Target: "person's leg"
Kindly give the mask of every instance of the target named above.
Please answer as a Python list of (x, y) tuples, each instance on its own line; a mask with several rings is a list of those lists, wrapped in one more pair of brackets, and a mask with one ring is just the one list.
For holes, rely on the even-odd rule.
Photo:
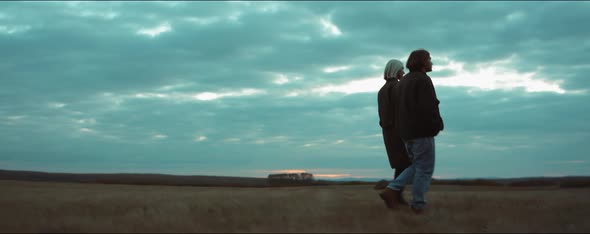
[(388, 208), (393, 209), (400, 205), (408, 205), (403, 198), (402, 192), (406, 184), (412, 181), (414, 174), (414, 170), (412, 166), (411, 166), (406, 169), (395, 179), (390, 182), (387, 186), (379, 195), (385, 203)]
[[(387, 184), (390, 185), (396, 179), (400, 178), (401, 175), (406, 168), (408, 168), (411, 160), (401, 160), (401, 156), (406, 157), (405, 153), (408, 149), (402, 149), (405, 148), (405, 144), (400, 137), (395, 134), (393, 129), (382, 129), (383, 137), (387, 154), (391, 168), (395, 170), (394, 173), (394, 178)], [(410, 182), (412, 181), (412, 178), (406, 178), (406, 184)], [(394, 190), (403, 190), (404, 184), (399, 188)]]
[(434, 169), (435, 159), (434, 137), (429, 137), (427, 138), (421, 138), (410, 141), (408, 141), (408, 148), (413, 156), (413, 164), (415, 172), (415, 176), (413, 177), (412, 194), (412, 208), (416, 210), (423, 210), (426, 204), (425, 193), (428, 191)]
[[(413, 181), (414, 177), (414, 168), (412, 163), (406, 168), (399, 171), (400, 174), (395, 177), (379, 195), (384, 202), (385, 200), (385, 205), (389, 208), (393, 208), (400, 204), (408, 204), (403, 198), (402, 192), (405, 186)], [(408, 153), (408, 157), (411, 162), (412, 157), (411, 153)], [(396, 169), (396, 174), (398, 171), (398, 169)], [(405, 143), (403, 146), (405, 147)]]
[[(400, 195), (399, 196), (399, 201), (398, 199), (399, 204), (407, 206), (409, 204), (405, 199), (403, 196), (404, 188), (401, 188), (399, 191)], [(394, 178), (394, 179), (398, 177), (409, 165), (403, 165), (395, 169)]]
[[(401, 205), (407, 206), (411, 204), (404, 198), (404, 188), (403, 188), (399, 190), (399, 194), (398, 203)], [(409, 167), (405, 166), (402, 168), (403, 167), (397, 168), (395, 170), (395, 174), (394, 172), (393, 179), (394, 179), (398, 177), (402, 174), (402, 170), (403, 171), (407, 168)]]
[[(401, 172), (395, 179), (391, 181), (383, 191), (378, 195), (383, 199), (385, 203), (388, 208), (395, 208), (398, 204), (403, 204), (402, 200), (403, 200), (402, 192), (406, 184), (410, 183), (414, 177), (414, 168), (413, 164), (412, 164)], [(410, 159), (412, 159), (412, 155), (409, 153), (408, 155)]]
[[(404, 189), (405, 185), (413, 181), (415, 171), (414, 168), (413, 164), (412, 164), (403, 170), (404, 171), (399, 170), (401, 171), (399, 175), (394, 178), (388, 185), (387, 188), (394, 190), (399, 191)], [(412, 158), (412, 156), (409, 152), (409, 157)], [(396, 174), (398, 170), (396, 168)]]

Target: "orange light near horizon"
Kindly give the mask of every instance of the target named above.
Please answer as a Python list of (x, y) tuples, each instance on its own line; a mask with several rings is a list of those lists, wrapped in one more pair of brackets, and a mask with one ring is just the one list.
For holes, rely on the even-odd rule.
[(337, 178), (352, 177), (352, 175), (350, 174), (314, 174), (314, 177), (317, 178)]

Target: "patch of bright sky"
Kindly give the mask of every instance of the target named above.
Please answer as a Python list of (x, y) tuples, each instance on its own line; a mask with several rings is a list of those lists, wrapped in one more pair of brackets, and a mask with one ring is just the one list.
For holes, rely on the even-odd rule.
[(25, 32), (31, 29), (31, 26), (27, 25), (8, 26), (4, 25), (0, 25), (0, 34), (12, 34)]
[(168, 136), (163, 134), (154, 134), (152, 137), (152, 138), (157, 140), (161, 139), (165, 139), (169, 137)]
[(364, 78), (347, 82), (343, 84), (337, 85), (332, 85), (332, 84), (319, 87), (312, 89), (312, 93), (316, 93), (322, 96), (331, 93), (341, 93), (348, 94), (361, 93), (374, 92), (378, 91), (383, 84), (383, 80), (372, 77), (370, 78)]
[(187, 87), (193, 85), (193, 83), (176, 83), (178, 84), (166, 85), (161, 87), (156, 90), (159, 91), (168, 91), (176, 89), (181, 88)]
[(262, 5), (257, 8), (258, 13), (259, 12), (266, 13), (275, 13), (283, 9), (284, 9), (283, 4), (281, 4), (274, 2), (257, 2), (258, 4), (262, 3)]
[(138, 93), (134, 95), (137, 98), (167, 98), (168, 96), (167, 94), (155, 93)]
[(107, 12), (90, 11), (86, 10), (84, 11), (75, 11), (75, 14), (82, 17), (93, 17), (105, 19), (110, 20), (114, 19), (119, 16), (119, 13), (111, 11)]
[(3, 118), (13, 121), (18, 120), (20, 120), (26, 118), (27, 116), (20, 115), (18, 116), (7, 116)]
[(79, 128), (80, 132), (95, 133), (95, 131), (91, 129), (87, 128), (80, 128), (80, 130)]
[(228, 17), (228, 19), (230, 22), (237, 23), (241, 23), (240, 19), (243, 13), (241, 12), (236, 11), (236, 12), (231, 13)]
[(516, 21), (524, 19), (526, 16), (527, 15), (523, 12), (519, 11), (515, 12), (514, 12), (506, 16), (506, 20), (511, 21)]
[(196, 136), (194, 139), (195, 142), (200, 142), (204, 141), (208, 139), (206, 136)]
[(188, 22), (191, 22), (200, 25), (208, 25), (216, 23), (221, 21), (222, 19), (219, 17), (187, 17), (182, 20), (184, 20)]
[(228, 138), (224, 139), (224, 142), (239, 142), (242, 140), (239, 138)]
[(559, 86), (563, 83), (563, 80), (550, 81), (541, 77), (540, 71), (521, 73), (507, 66), (516, 59), (516, 54), (508, 58), (488, 63), (478, 64), (476, 71), (469, 71), (464, 69), (464, 63), (453, 61), (447, 58), (442, 59), (448, 61), (448, 65), (438, 66), (433, 66), (433, 70), (439, 70), (448, 69), (454, 71), (455, 75), (444, 78), (437, 78), (433, 77), (433, 83), (438, 86), (461, 87), (465, 87), (474, 88), (482, 90), (512, 90), (518, 88), (522, 88), (527, 92), (552, 92), (562, 94), (567, 92)]
[(193, 94), (193, 98), (199, 100), (204, 101), (208, 101), (213, 100), (224, 97), (231, 97), (248, 96), (265, 93), (265, 91), (264, 90), (256, 89), (242, 89), (241, 91), (235, 92), (222, 92), (218, 93), (212, 92), (205, 92), (194, 95)]
[(86, 119), (81, 119), (75, 120), (77, 123), (82, 124), (88, 124), (92, 125), (96, 124), (96, 120), (93, 118), (90, 118)]
[(319, 21), (321, 25), (325, 36), (329, 37), (330, 36), (338, 36), (342, 35), (342, 33), (338, 26), (333, 23), (328, 17), (328, 19), (324, 18), (320, 18)]
[(171, 7), (176, 7), (184, 4), (184, 2), (172, 1), (153, 1), (164, 6)]
[(65, 107), (67, 105), (64, 103), (49, 103), (49, 105), (48, 103), (49, 107), (58, 109), (61, 108)]
[(322, 70), (326, 73), (333, 73), (341, 71), (347, 70), (351, 68), (350, 66), (337, 66), (333, 67), (327, 67)]
[(167, 22), (163, 22), (165, 23), (162, 23), (158, 26), (151, 28), (142, 28), (137, 31), (137, 34), (142, 35), (144, 35), (152, 37), (152, 38), (157, 36), (165, 32), (171, 31), (172, 29), (169, 23)]
[(255, 144), (266, 144), (270, 143), (283, 142), (288, 140), (288, 137), (286, 136), (273, 136), (275, 137), (270, 137), (263, 139), (258, 139), (253, 142)]
[(282, 74), (278, 74), (278, 77), (272, 82), (279, 85), (285, 84), (289, 82), (289, 80), (286, 75)]
[[(105, 94), (103, 95), (111, 97), (113, 101), (121, 102), (125, 99), (129, 98), (148, 99), (169, 99), (173, 101), (192, 101), (196, 100), (201, 101), (209, 101), (227, 97), (237, 97), (257, 95), (266, 93), (265, 90), (249, 88), (245, 88), (238, 91), (226, 92), (209, 92), (209, 91), (197, 93), (181, 92), (164, 93), (152, 92), (143, 92), (137, 93), (130, 95), (117, 95), (116, 97), (111, 94)], [(182, 86), (165, 86), (167, 90), (180, 87)], [(160, 88), (161, 91), (164, 88)]]
[[(435, 86), (460, 87), (473, 88), (486, 91), (493, 90), (511, 90), (519, 88), (523, 88), (526, 92), (552, 92), (562, 94), (569, 92), (560, 87), (564, 80), (549, 81), (549, 79), (544, 79), (540, 71), (521, 73), (507, 66), (508, 64), (512, 63), (516, 56), (512, 56), (508, 58), (489, 63), (478, 64), (475, 71), (464, 70), (464, 63), (452, 60), (445, 57), (440, 59), (448, 63), (444, 65), (433, 65), (433, 71), (446, 70), (452, 70), (454, 75), (442, 78), (431, 77)], [(376, 75), (376, 77), (355, 79), (342, 84), (330, 84), (314, 88), (312, 92), (321, 95), (325, 95), (331, 93), (338, 93), (351, 94), (358, 93), (377, 92), (383, 84), (383, 80), (378, 78), (382, 75)]]

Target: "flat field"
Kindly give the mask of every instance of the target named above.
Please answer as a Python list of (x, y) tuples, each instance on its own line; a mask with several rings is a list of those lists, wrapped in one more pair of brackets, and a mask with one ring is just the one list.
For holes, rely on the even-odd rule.
[[(387, 209), (371, 185), (346, 185), (254, 188), (131, 185), (38, 182), (0, 180), (0, 232), (142, 232), (351, 232), (428, 232), (475, 232), (578, 233), (590, 233), (590, 188), (526, 187), (433, 185), (427, 196), (429, 204), (427, 213), (420, 215), (413, 214), (406, 206), (396, 210)], [(411, 199), (408, 188), (405, 197)]]

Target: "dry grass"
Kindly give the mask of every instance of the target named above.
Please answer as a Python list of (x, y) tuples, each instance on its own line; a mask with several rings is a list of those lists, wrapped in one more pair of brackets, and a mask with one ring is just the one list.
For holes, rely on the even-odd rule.
[(590, 188), (566, 189), (554, 187), (524, 188), (473, 186), (434, 185), (428, 195), (429, 209), (425, 215), (419, 216), (412, 213), (406, 208), (393, 211), (386, 208), (371, 185), (257, 188), (147, 186), (5, 181), (0, 181), (0, 232), (253, 232), (480, 232), (543, 232), (547, 233), (580, 232), (590, 232), (590, 224), (587, 219), (590, 208)]

